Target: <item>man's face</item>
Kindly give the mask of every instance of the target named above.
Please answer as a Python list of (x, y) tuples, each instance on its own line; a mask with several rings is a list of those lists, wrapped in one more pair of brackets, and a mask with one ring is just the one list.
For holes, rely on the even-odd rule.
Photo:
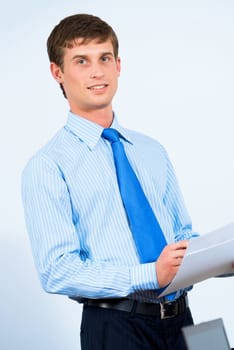
[(103, 43), (98, 43), (94, 40), (86, 44), (78, 44), (82, 40), (77, 40), (73, 48), (65, 48), (64, 51), (63, 70), (52, 62), (51, 67), (52, 73), (58, 82), (62, 84), (67, 96), (68, 101), (72, 112), (81, 115), (101, 109), (110, 109), (111, 107), (112, 99), (117, 89), (118, 79), (120, 72), (120, 59), (114, 57), (113, 47), (111, 41), (109, 40)]

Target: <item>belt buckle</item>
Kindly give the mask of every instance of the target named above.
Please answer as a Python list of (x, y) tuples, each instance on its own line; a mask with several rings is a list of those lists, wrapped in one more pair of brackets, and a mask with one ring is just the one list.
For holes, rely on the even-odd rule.
[(178, 314), (178, 303), (174, 302), (161, 302), (160, 305), (160, 315), (161, 319), (167, 319), (172, 318)]

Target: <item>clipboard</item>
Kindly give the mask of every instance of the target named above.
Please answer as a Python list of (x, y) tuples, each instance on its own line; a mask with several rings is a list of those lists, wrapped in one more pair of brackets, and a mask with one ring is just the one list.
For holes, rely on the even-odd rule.
[(189, 244), (181, 265), (176, 275), (169, 285), (163, 291), (158, 297), (161, 297), (181, 289), (189, 287), (196, 283), (200, 282), (206, 279), (222, 275), (234, 275), (234, 269), (231, 264), (234, 263), (234, 223), (231, 223), (215, 230), (190, 240)]

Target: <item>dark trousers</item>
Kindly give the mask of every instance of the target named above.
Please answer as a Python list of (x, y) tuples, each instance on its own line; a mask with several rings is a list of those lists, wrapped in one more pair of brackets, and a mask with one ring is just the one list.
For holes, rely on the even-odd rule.
[(183, 313), (175, 317), (162, 320), (154, 316), (146, 316), (138, 314), (115, 310), (106, 309), (84, 305), (81, 326), (81, 349), (84, 350), (186, 350), (181, 329), (184, 326), (193, 324), (191, 313), (189, 308)]

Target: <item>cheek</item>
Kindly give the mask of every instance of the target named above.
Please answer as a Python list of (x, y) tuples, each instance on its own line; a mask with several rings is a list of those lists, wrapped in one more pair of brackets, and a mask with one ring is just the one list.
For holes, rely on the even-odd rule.
[(70, 90), (79, 89), (81, 88), (82, 82), (82, 77), (79, 76), (79, 78), (74, 74), (70, 74), (67, 78), (65, 82), (65, 83)]
[(113, 74), (113, 79), (115, 87), (117, 87), (118, 84), (119, 72), (115, 72), (117, 73), (114, 75)]

